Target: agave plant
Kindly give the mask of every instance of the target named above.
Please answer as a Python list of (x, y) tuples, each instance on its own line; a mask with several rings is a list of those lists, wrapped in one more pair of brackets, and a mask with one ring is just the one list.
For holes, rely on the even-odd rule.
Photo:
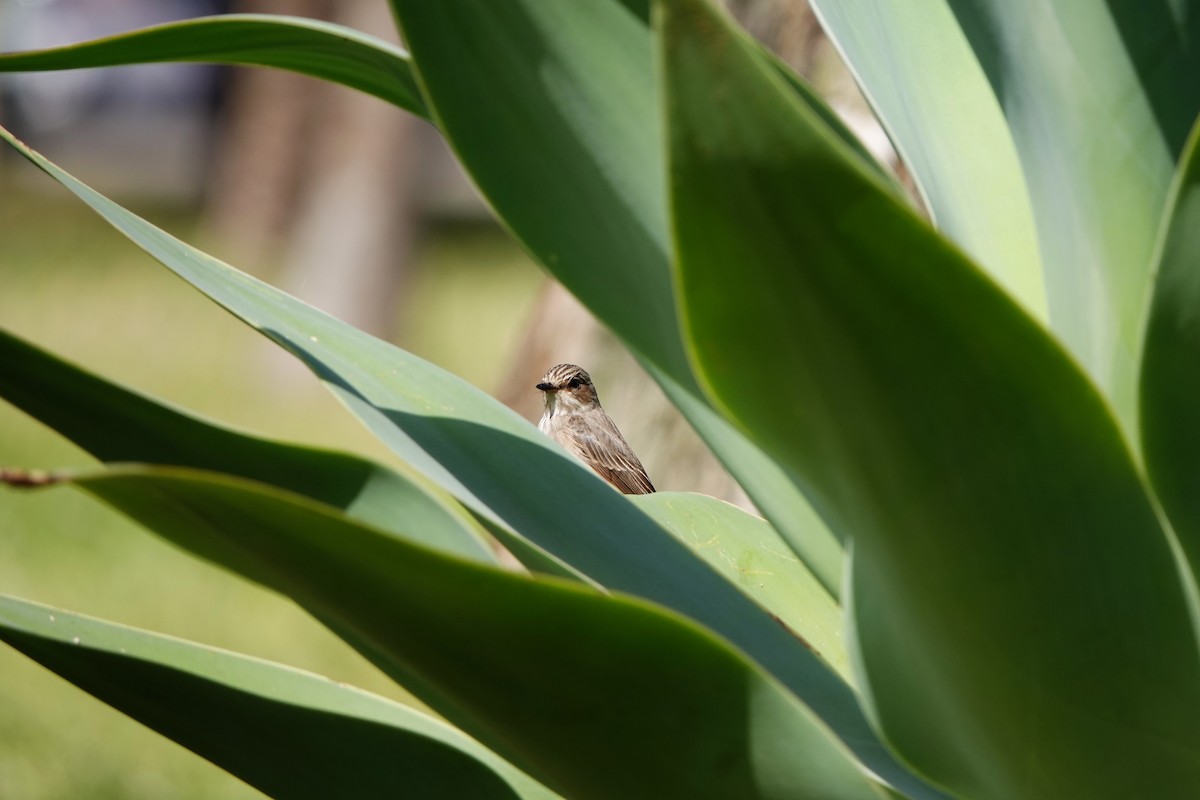
[[(932, 226), (807, 85), (704, 0), (392, 0), (409, 53), (338, 26), (282, 17), (224, 16), (0, 60), (8, 71), (193, 59), (281, 67), (353, 86), (427, 119), (443, 134), (511, 234), (624, 341), (761, 508), (765, 520), (693, 493), (623, 497), (490, 397), (439, 368), (337, 321), (194, 249), (102, 196), (4, 132), (8, 143), (170, 270), (305, 363), (411, 470), (402, 474), (358, 457), (278, 443), (230, 431), (115, 385), (5, 333), (0, 340), (0, 394), (98, 456), (104, 468), (72, 474), (6, 472), (10, 483), (78, 486), (183, 548), (290, 597), (439, 714), (440, 718), (287, 668), (10, 598), (0, 601), (0, 637), (82, 688), (275, 797), (1192, 798), (1200, 791), (1200, 681), (1195, 570), (1200, 563), (1200, 379), (1200, 161), (1194, 124), (1200, 105), (1200, 6), (1120, 3), (817, 1), (822, 18), (916, 179)], [(528, 570), (502, 570), (487, 543), (495, 538)]]

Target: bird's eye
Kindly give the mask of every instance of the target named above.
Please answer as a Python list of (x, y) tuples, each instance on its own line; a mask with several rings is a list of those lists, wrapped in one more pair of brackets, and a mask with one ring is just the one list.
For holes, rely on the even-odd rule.
[(580, 378), (575, 378), (569, 379), (568, 386), (573, 389), (578, 388), (581, 384)]

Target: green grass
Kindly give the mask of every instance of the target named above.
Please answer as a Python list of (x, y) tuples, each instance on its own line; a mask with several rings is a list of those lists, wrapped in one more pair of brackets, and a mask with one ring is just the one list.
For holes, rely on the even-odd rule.
[[(271, 345), (200, 296), (68, 198), (20, 195), (0, 170), (0, 324), (19, 335), (107, 377), (221, 421), (271, 436), (352, 450), (386, 460), (391, 457), (318, 384)], [(286, 600), (185, 555), (87, 497), (66, 488), (32, 493), (0, 489), (0, 592), (295, 665), (401, 699), (404, 693)], [(260, 798), (261, 794), (92, 698), (12, 650), (0, 645), (0, 799), (45, 800), (52, 798)], [(404, 300), (403, 345), (486, 388), (496, 385), (541, 276), (513, 244), (495, 229), (451, 228), (435, 232), (420, 256)], [(89, 465), (90, 457), (0, 401), (0, 465), (48, 468)], [(158, 213), (153, 221), (191, 241), (195, 221), (185, 213)]]

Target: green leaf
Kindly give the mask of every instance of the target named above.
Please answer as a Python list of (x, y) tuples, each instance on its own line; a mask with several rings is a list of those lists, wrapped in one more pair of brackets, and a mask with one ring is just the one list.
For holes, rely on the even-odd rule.
[(1200, 375), (1195, 368), (1200, 361), (1200, 216), (1200, 122), (1199, 118), (1177, 170), (1175, 182), (1164, 216), (1164, 225), (1158, 252), (1155, 288), (1145, 340), (1141, 380), (1141, 433), (1147, 470), (1194, 574), (1200, 574), (1200, 500), (1194, 480), (1200, 472)]
[(607, 326), (628, 345), (755, 502), (827, 588), (836, 596), (842, 575), (842, 550), (795, 486), (761, 452), (711, 410), (694, 380), (682, 346), (670, 273), (661, 128), (650, 34), (646, 19), (647, 4), (597, 0), (557, 3), (540, 0), (495, 0), (484, 5), (466, 0), (394, 0), (392, 5), (401, 24), (436, 124), (497, 214), (517, 239)]
[(643, 367), (657, 380), (665, 395), (701, 436), (792, 550), (803, 562), (831, 596), (840, 597), (844, 559), (842, 544), (830, 531), (786, 472), (700, 395), (697, 386), (681, 384), (652, 364), (642, 360)]
[(800, 100), (810, 107), (829, 129), (832, 134), (847, 146), (850, 156), (859, 158), (863, 166), (876, 172), (879, 176), (899, 198), (906, 198), (905, 191), (891, 171), (879, 162), (835, 111), (825, 103), (824, 99), (800, 76), (766, 47), (760, 47), (760, 56), (770, 63), (777, 69)]
[(619, 493), (505, 406), (460, 379), (404, 351), (351, 327), (177, 240), (95, 192), (0, 130), (0, 137), (79, 197), (130, 239), (205, 294), (300, 358), (376, 435), (415, 468), (477, 514), (496, 523), (495, 531), (514, 549), (540, 547), (607, 588), (644, 597), (679, 611), (722, 635), (762, 665), (813, 709), (871, 769), (888, 780), (908, 781), (907, 773), (890, 758), (871, 730), (853, 692), (820, 659), (758, 606)]
[(177, 544), (292, 597), (306, 609), (373, 644), (369, 655), (391, 674), (415, 672), (445, 694), (439, 711), (544, 783), (569, 797), (793, 798), (797, 797), (876, 798), (883, 796), (813, 714), (743, 656), (686, 619), (643, 602), (552, 579), (532, 579), (440, 554), (355, 522), (293, 495), (225, 476), (184, 470), (130, 467), (73, 478), (74, 483)]
[(851, 679), (841, 631), (842, 609), (768, 523), (726, 502), (702, 494), (671, 492), (658, 492), (630, 498), (665, 528), (695, 551), (728, 580), (773, 613), (777, 620), (819, 653), (846, 681)]
[(395, 0), (393, 5), (437, 123), (465, 167), (513, 234), (638, 352), (678, 379), (691, 374), (680, 343), (667, 262), (667, 228), (650, 36), (644, 22), (613, 0), (585, 0), (568, 4), (513, 0), (486, 3)]
[(55, 70), (160, 62), (200, 62), (273, 67), (308, 75), (354, 88), (427, 118), (428, 114), (411, 70), (407, 53), (395, 45), (347, 27), (305, 18), (276, 15), (230, 14), (173, 22), (78, 44), (35, 51), (0, 54), (0, 72)]
[(1200, 665), (1195, 632), (1170, 546), (1109, 409), (1067, 355), (999, 289), (829, 141), (823, 129), (723, 18), (699, 0), (665, 3), (662, 43), (682, 310), (697, 364), (718, 400), (799, 478), (855, 545), (851, 593), (862, 688), (884, 735), (909, 764), (956, 795), (975, 798), (1187, 796), (1200, 781)]
[(0, 596), (0, 639), (91, 694), (275, 798), (378, 797), (548, 799), (555, 795), (449, 725), (397, 703), (296, 669), (72, 613), (7, 596)]
[[(764, 45), (760, 52), (788, 81), (789, 85), (797, 94), (799, 98), (813, 109), (847, 145), (863, 159), (864, 164), (875, 169), (887, 180), (894, 181), (894, 176), (880, 164), (836, 113), (825, 102), (793, 69)], [(651, 22), (651, 0), (614, 0), (626, 8), (648, 27)], [(904, 191), (897, 185), (898, 193), (902, 195)], [(657, 87), (651, 86), (651, 90), (655, 91)]]
[(1037, 235), (1026, 184), (1006, 120), (987, 79), (946, 1), (922, 4), (919, 14), (904, 0), (814, 0), (811, 4), (888, 132), (895, 147), (913, 175), (936, 226), (990, 272), (993, 278), (1038, 318), (1046, 318), (1046, 293), (1039, 259)]
[(223, 472), (283, 488), (345, 511), (351, 517), (383, 529), (403, 533), (431, 547), (487, 563), (495, 563), (495, 557), (473, 517), (442, 491), (420, 479), (403, 476), (376, 463), (347, 454), (265, 440), (225, 428), (167, 406), (148, 397), (112, 384), (0, 330), (0, 396), (59, 432), (102, 461), (176, 465)]
[(747, 492), (757, 507), (831, 596), (840, 597), (843, 563), (842, 545), (830, 532), (791, 479), (780, 467), (695, 391), (678, 383), (655, 366), (643, 362), (649, 373), (654, 376), (672, 404), (679, 409)]
[(1200, 14), (1193, 3), (1078, 3), (1061, 0), (948, 0), (1004, 109), (1023, 168), (1038, 229), (1052, 326), (1113, 403), (1130, 439), (1135, 439), (1138, 359), (1148, 300), (1148, 281), (1159, 223), (1177, 160), (1200, 105)]

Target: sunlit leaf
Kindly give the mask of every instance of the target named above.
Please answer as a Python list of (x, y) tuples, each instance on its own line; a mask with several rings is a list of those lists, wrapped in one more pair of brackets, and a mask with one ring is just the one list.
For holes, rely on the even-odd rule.
[(1037, 224), (1051, 325), (1113, 404), (1131, 442), (1135, 443), (1138, 364), (1156, 236), (1175, 166), (1200, 105), (1200, 16), (1194, 3), (1078, 3), (1054, 0), (944, 0), (954, 13), (983, 68), (1006, 115), (1028, 187)]
[(905, 0), (813, 0), (812, 4), (829, 36), (836, 44), (915, 179), (936, 226), (974, 258), (1032, 314), (1045, 319), (1046, 298), (1035, 227), (1026, 184), (1006, 120), (985, 74), (945, 0), (922, 4), (919, 14)]
[(637, 504), (701, 556), (731, 582), (772, 612), (778, 620), (820, 654), (845, 679), (850, 680), (848, 663), (842, 641), (841, 624), (842, 609), (786, 545), (775, 530), (766, 522), (726, 502), (702, 494), (671, 492), (658, 492), (632, 498)]

